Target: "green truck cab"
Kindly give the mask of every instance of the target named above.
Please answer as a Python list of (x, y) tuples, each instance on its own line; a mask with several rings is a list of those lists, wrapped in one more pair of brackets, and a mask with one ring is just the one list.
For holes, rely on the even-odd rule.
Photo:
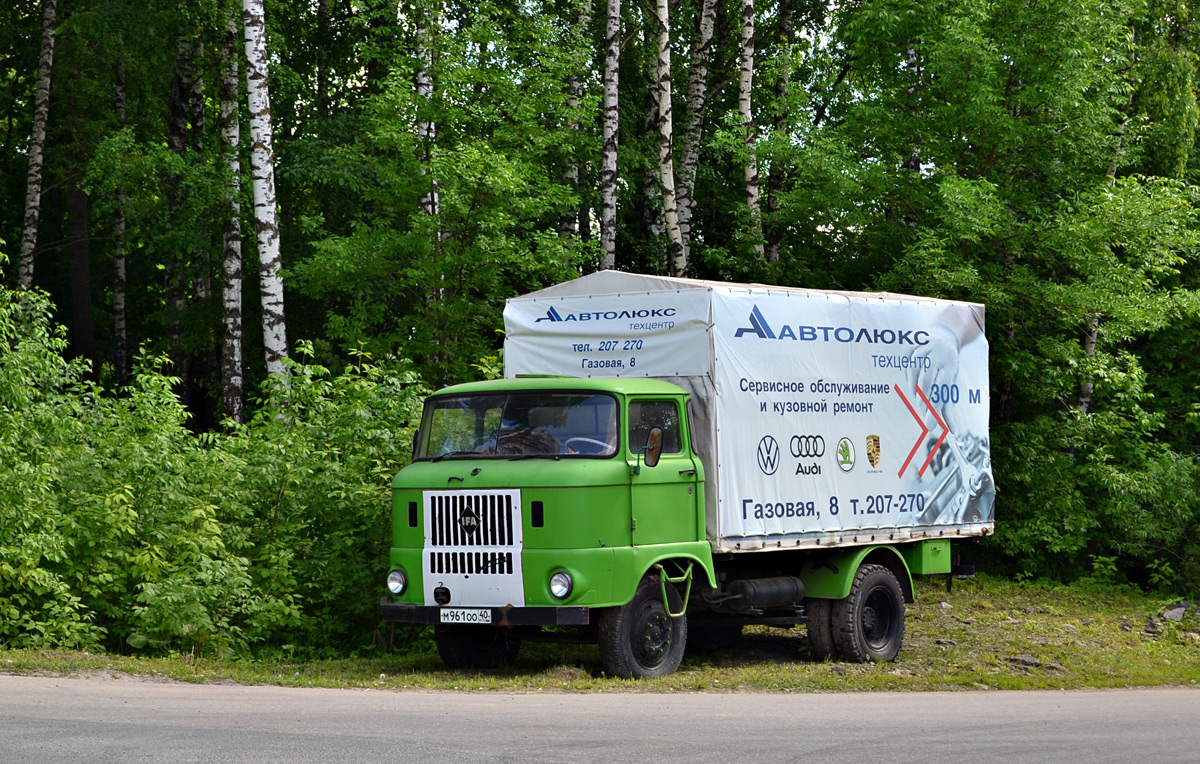
[[(391, 561), (392, 597), (381, 606), (387, 619), (436, 624), (439, 650), (450, 665), (483, 667), (509, 656), (520, 639), (547, 625), (599, 628), (602, 613), (631, 603), (646, 576), (698, 579), (715, 588), (711, 548), (704, 535), (704, 467), (692, 450), (686, 414), (687, 392), (672, 384), (652, 379), (525, 378), (457, 385), (430, 397), (414, 447), (414, 462), (394, 480), (394, 534)], [(649, 655), (634, 655), (635, 664), (608, 667), (624, 676), (673, 671), (682, 655), (686, 621), (651, 606), (640, 627), (654, 634)], [(663, 586), (657, 587), (652, 605), (663, 602)]]

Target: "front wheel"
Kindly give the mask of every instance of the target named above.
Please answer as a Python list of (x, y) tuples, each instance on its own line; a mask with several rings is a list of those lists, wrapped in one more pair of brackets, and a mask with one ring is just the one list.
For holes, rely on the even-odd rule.
[(871, 564), (861, 566), (855, 575), (849, 596), (833, 602), (832, 611), (833, 641), (842, 657), (855, 662), (890, 661), (895, 659), (900, 649), (904, 633), (905, 609), (902, 591), (894, 574), (884, 566)]
[(439, 655), (448, 669), (488, 669), (514, 661), (520, 649), (520, 639), (507, 630), (491, 626), (459, 625), (435, 625), (434, 636)]
[[(641, 580), (631, 601), (623, 606), (608, 609), (601, 614), (599, 621), (599, 648), (604, 669), (611, 676), (638, 679), (666, 676), (677, 670), (683, 658), (687, 635), (687, 623), (684, 617), (672, 618), (664, 605), (662, 583), (658, 577), (651, 575)], [(681, 598), (673, 586), (667, 585), (666, 592), (671, 612), (679, 612), (682, 608)]]

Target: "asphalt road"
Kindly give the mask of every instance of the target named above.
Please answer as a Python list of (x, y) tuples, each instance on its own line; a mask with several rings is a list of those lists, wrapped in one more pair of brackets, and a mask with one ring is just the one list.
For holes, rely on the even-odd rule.
[(53, 678), (0, 676), (0, 762), (325, 762), (329, 761), (476, 762), (869, 762), (936, 764), (974, 762), (1134, 762), (1141, 764), (1200, 761), (1200, 688), (1057, 692), (993, 692), (841, 694), (480, 694), (197, 685), (124, 678)]

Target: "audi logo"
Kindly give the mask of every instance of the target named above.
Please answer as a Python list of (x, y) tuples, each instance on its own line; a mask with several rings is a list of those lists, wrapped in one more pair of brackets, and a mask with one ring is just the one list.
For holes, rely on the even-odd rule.
[(825, 442), (822, 436), (800, 435), (795, 435), (791, 437), (790, 446), (790, 450), (793, 457), (798, 458), (810, 458), (823, 457), (825, 450)]
[(780, 461), (780, 449), (778, 443), (774, 437), (768, 435), (763, 437), (760, 441), (757, 448), (757, 456), (758, 464), (762, 472), (767, 475), (772, 475), (777, 471)]

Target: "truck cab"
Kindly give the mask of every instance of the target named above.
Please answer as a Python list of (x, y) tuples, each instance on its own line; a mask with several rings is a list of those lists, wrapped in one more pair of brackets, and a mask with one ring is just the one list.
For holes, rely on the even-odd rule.
[[(388, 620), (432, 624), (442, 657), (451, 666), (484, 667), (513, 656), (522, 637), (535, 637), (540, 626), (576, 626), (600, 640), (601, 613), (630, 604), (650, 572), (661, 580), (700, 577), (715, 586), (711, 548), (705, 537), (704, 467), (694, 452), (687, 420), (687, 393), (676, 385), (654, 379), (593, 379), (546, 377), (480, 382), (449, 387), (428, 398), (415, 442), (413, 463), (397, 475), (393, 484), (393, 535), (388, 597), (381, 605)], [(673, 671), (681, 657), (687, 621), (666, 611), (683, 612), (682, 595), (668, 596), (664, 583), (653, 600), (664, 604), (643, 617), (639, 633), (652, 636), (644, 656), (631, 655), (610, 669), (628, 675)]]

